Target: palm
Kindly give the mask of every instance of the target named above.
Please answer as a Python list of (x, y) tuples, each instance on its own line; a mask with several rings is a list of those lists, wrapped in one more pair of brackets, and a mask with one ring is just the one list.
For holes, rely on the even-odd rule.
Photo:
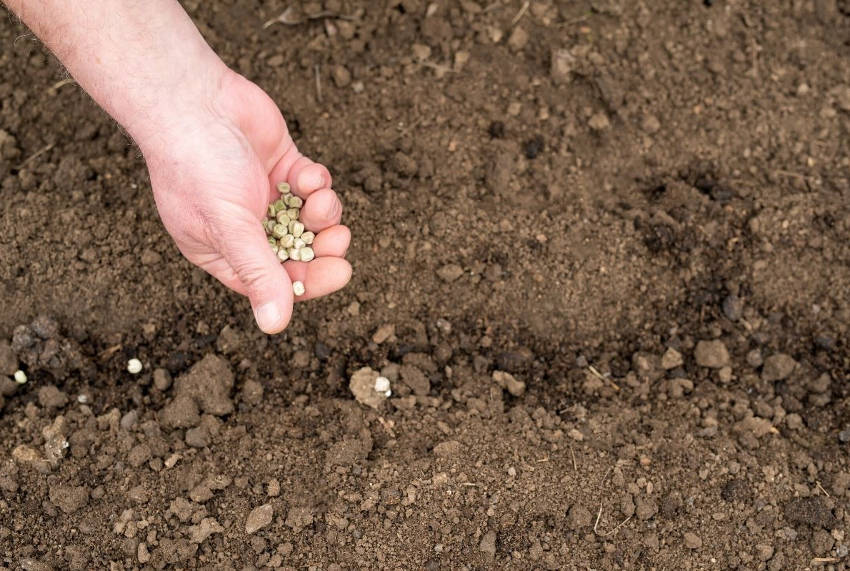
[[(293, 300), (290, 281), (304, 281), (307, 291), (303, 299), (324, 295), (342, 287), (350, 277), (350, 267), (343, 258), (350, 239), (348, 229), (338, 225), (342, 208), (331, 186), (330, 175), (324, 167), (300, 155), (275, 104), (257, 86), (234, 75), (215, 113), (220, 118), (203, 126), (202, 131), (188, 134), (185, 143), (171, 149), (166, 160), (148, 160), (157, 206), (165, 225), (186, 257), (235, 291), (250, 297), (256, 311), (263, 300), (275, 298), (284, 306), (283, 325), (288, 321)], [(269, 247), (260, 223), (270, 201), (277, 197), (276, 183), (285, 179), (305, 201), (301, 217), (306, 227), (317, 233), (314, 245), (316, 259), (310, 263), (288, 261), (283, 269)]]

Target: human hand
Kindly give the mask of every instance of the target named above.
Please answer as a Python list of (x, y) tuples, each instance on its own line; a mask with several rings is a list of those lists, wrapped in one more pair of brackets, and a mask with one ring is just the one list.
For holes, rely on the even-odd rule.
[[(291, 317), (293, 305), (292, 281), (304, 282), (306, 293), (299, 300), (326, 295), (343, 287), (351, 278), (351, 267), (344, 257), (350, 242), (350, 231), (340, 224), (342, 205), (331, 187), (331, 176), (326, 168), (299, 154), (275, 103), (257, 85), (230, 71), (226, 71), (207, 100), (181, 108), (180, 116), (165, 128), (137, 141), (146, 159), (158, 210), (165, 226), (186, 258), (215, 277), (228, 287), (249, 298), (258, 325), (265, 333), (278, 333), (286, 327)], [(270, 202), (277, 198), (276, 183), (289, 182), (293, 193), (305, 199), (300, 218), (307, 229), (317, 234), (313, 246), (316, 258), (310, 262), (288, 261), (283, 265), (271, 249), (261, 223)]]

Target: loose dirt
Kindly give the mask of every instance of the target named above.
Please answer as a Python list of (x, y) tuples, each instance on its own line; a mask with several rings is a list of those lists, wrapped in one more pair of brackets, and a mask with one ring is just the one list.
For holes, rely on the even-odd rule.
[[(352, 231), (353, 283), (325, 300), (299, 305), (289, 330), (269, 338), (255, 331), (247, 303), (183, 260), (158, 221), (139, 151), (11, 17), (0, 22), (0, 297), (0, 564), (11, 569), (179, 568), (408, 569), (845, 569), (850, 543), (850, 7), (847, 0), (627, 2), (616, 0), (305, 2), (265, 29), (288, 2), (185, 0), (184, 5), (225, 61), (267, 90), (282, 108), (300, 148), (332, 170)], [(393, 395), (372, 408), (357, 403), (349, 389), (350, 376), (366, 366), (391, 380)], [(130, 357), (145, 364), (138, 376), (125, 371)], [(10, 379), (20, 366), (30, 379), (22, 386)]]

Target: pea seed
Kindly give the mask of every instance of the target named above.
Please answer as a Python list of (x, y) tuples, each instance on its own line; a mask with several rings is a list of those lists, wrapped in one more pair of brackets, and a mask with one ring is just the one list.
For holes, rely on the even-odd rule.
[(268, 207), (268, 213), (269, 217), (273, 218), (274, 217), (276, 213), (276, 209), (274, 204), (270, 204)]
[(294, 242), (293, 247), (298, 248), (302, 248), (307, 245), (306, 244), (303, 240), (302, 238), (294, 238)]
[(300, 250), (300, 257), (301, 261), (308, 262), (314, 259), (315, 255), (313, 249), (309, 247), (305, 247)]
[(305, 229), (303, 223), (296, 221), (290, 225), (290, 231), (294, 237), (299, 238), (303, 233)]
[(131, 374), (137, 374), (141, 372), (143, 368), (141, 361), (135, 358), (133, 358), (128, 361), (127, 367), (127, 371)]
[(291, 220), (285, 211), (282, 211), (277, 213), (276, 218), (277, 223), (288, 225)]
[(282, 247), (280, 247), (276, 253), (278, 258), (283, 262), (289, 259), (289, 255), (288, 250)]
[(295, 261), (299, 261), (301, 252), (299, 249), (291, 248), (290, 248), (288, 252), (289, 254), (289, 259)]
[(14, 374), (14, 379), (16, 383), (20, 384), (24, 384), (26, 383), (28, 379), (26, 373), (22, 370), (17, 370)]
[(315, 236), (314, 232), (306, 231), (302, 233), (301, 238), (304, 242), (307, 245), (311, 245), (314, 240)]
[(298, 220), (300, 216), (300, 209), (296, 208), (290, 208), (285, 212), (287, 212), (287, 216), (292, 220)]
[(287, 200), (287, 205), (293, 208), (301, 208), (303, 205), (303, 201), (300, 197), (294, 196), (292, 196), (288, 202)]
[(286, 210), (287, 207), (283, 199), (278, 199), (273, 203), (276, 211), (279, 211)]
[(305, 288), (304, 284), (300, 281), (295, 281), (292, 285), (294, 295), (298, 296), (302, 296), (305, 292)]
[(294, 247), (295, 239), (291, 234), (286, 234), (280, 241), (280, 246), (287, 249)]
[(290, 186), (287, 182), (283, 181), (277, 184), (277, 189), (281, 194), (285, 194), (290, 192)]
[(287, 226), (282, 224), (276, 224), (273, 229), (272, 233), (274, 237), (279, 239), (284, 237), (287, 233)]

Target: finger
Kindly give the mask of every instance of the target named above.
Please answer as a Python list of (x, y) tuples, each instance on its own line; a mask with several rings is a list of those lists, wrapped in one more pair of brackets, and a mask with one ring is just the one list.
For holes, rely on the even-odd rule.
[(351, 235), (350, 231), (347, 227), (340, 225), (336, 225), (328, 228), (317, 234), (312, 245), (313, 252), (317, 258), (324, 257), (344, 257), (350, 244)]
[(339, 224), (342, 214), (342, 204), (334, 191), (328, 188), (314, 192), (304, 203), (300, 213), (300, 219), (307, 229), (314, 232), (320, 232), (329, 227)]
[(212, 226), (219, 229), (217, 240), (221, 252), (237, 277), (250, 301), (259, 328), (267, 334), (278, 333), (286, 327), (291, 317), (293, 296), (290, 279), (279, 260), (269, 246), (268, 240), (261, 226), (248, 211)]
[(269, 176), (270, 185), (273, 191), (271, 197), (274, 201), (277, 197), (276, 192), (277, 184), (282, 181), (286, 181), (290, 186), (293, 193), (305, 199), (315, 191), (324, 188), (330, 188), (332, 184), (332, 178), (327, 168), (303, 156), (293, 144), (273, 168)]
[(242, 295), (247, 296), (247, 291), (239, 278), (224, 258), (219, 258), (213, 262), (202, 265), (202, 268), (228, 288)]
[(344, 287), (350, 280), (352, 273), (352, 268), (346, 260), (336, 257), (315, 258), (317, 259), (307, 263), (291, 261), (285, 263), (284, 266), (292, 281), (301, 281), (305, 287), (305, 294), (297, 297), (295, 301), (302, 301), (330, 294)]

